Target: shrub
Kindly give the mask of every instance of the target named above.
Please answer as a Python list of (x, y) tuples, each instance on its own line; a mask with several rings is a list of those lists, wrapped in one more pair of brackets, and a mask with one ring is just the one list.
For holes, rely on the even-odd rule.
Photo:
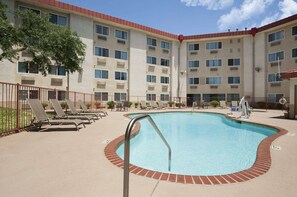
[(262, 101), (256, 103), (257, 108), (263, 109), (266, 108), (266, 103)]
[(113, 101), (108, 101), (107, 104), (108, 105), (108, 109), (113, 109), (115, 105), (115, 102)]
[(48, 103), (46, 102), (42, 102), (42, 105), (45, 110), (48, 105)]
[(219, 101), (215, 100), (212, 100), (210, 103), (211, 106), (216, 107), (219, 105)]
[(92, 104), (89, 102), (88, 102), (84, 105), (86, 105), (87, 109), (91, 109), (90, 108)]

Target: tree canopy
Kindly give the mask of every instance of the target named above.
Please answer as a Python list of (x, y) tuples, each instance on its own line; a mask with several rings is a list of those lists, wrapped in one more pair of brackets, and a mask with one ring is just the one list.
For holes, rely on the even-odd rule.
[(17, 26), (12, 26), (7, 19), (5, 11), (6, 10), (5, 5), (0, 3), (0, 18), (1, 16), (0, 46), (3, 52), (0, 56), (0, 60), (7, 59), (11, 61), (18, 58), (17, 57), (18, 52), (25, 52), (32, 57), (25, 61), (27, 66), (37, 66), (39, 71), (45, 76), (50, 70), (52, 65), (60, 66), (64, 66), (66, 71), (71, 73), (77, 71), (81, 71), (80, 64), (84, 58), (86, 45), (82, 42), (77, 33), (73, 32), (67, 27), (63, 27), (50, 23), (48, 15), (41, 16), (30, 10), (17, 11), (15, 14), (17, 19)]

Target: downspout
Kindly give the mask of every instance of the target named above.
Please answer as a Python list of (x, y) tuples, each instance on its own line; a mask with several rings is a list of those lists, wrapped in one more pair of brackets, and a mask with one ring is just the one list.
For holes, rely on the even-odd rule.
[(257, 32), (257, 27), (256, 29), (255, 27), (251, 29), (251, 33), (253, 37), (252, 40), (253, 38), (252, 43), (252, 60), (253, 64), (252, 69), (253, 67), (252, 74), (253, 72), (252, 79), (252, 84), (253, 82), (252, 89), (252, 103), (255, 104), (255, 84), (256, 86), (255, 81), (255, 74), (256, 62), (255, 53), (256, 55), (255, 50), (255, 36)]
[(181, 93), (180, 80), (180, 61), (181, 63), (180, 59), (181, 55), (180, 52), (181, 54), (180, 49), (181, 44), (183, 41), (184, 37), (181, 33), (178, 37), (179, 42), (178, 51), (178, 65), (177, 69), (178, 75), (178, 81), (177, 94), (179, 101), (180, 104), (181, 102), (181, 98), (180, 91)]

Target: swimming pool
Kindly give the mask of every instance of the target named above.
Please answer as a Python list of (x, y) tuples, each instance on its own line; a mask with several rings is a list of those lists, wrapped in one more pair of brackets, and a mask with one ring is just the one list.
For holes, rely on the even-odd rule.
[[(228, 119), (224, 115), (208, 113), (172, 112), (174, 113), (162, 113), (150, 114), (157, 125), (172, 148), (172, 163), (170, 172), (168, 170), (168, 153), (167, 149), (146, 119), (141, 121), (141, 129), (137, 135), (131, 139), (130, 159), (130, 163), (142, 168), (160, 172), (188, 175), (210, 176), (215, 175), (221, 175), (234, 173), (248, 169), (255, 163), (258, 147), (260, 142), (267, 137), (277, 133), (276, 129), (268, 127), (244, 123)], [(120, 145), (115, 152), (123, 159), (123, 145)], [(130, 115), (133, 117), (138, 115)]]

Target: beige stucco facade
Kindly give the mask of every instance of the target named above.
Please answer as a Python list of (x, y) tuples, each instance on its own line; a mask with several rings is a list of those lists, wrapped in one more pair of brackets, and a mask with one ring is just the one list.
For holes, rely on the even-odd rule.
[[(227, 32), (223, 34), (208, 35), (195, 37), (190, 36), (182, 41), (165, 35), (169, 34), (147, 28), (128, 25), (128, 22), (120, 24), (108, 18), (93, 17), (65, 8), (59, 8), (31, 0), (7, 1), (9, 10), (13, 11), (21, 6), (38, 10), (42, 13), (53, 13), (67, 18), (67, 26), (73, 31), (77, 32), (81, 39), (86, 45), (86, 56), (81, 65), (83, 69), (83, 73), (74, 73), (70, 75), (70, 90), (87, 93), (101, 95), (99, 99), (106, 101), (116, 99), (116, 93), (121, 95), (120, 100), (138, 101), (143, 100), (177, 100), (180, 96), (183, 102), (199, 99), (213, 99), (230, 101), (245, 96), (255, 101), (266, 101), (274, 98), (274, 103), (281, 94), (289, 98), (289, 81), (268, 81), (269, 75), (297, 67), (296, 57), (292, 57), (292, 51), (297, 45), (296, 35), (292, 35), (292, 28), (297, 26), (297, 20), (293, 20), (264, 29), (254, 34), (247, 30), (240, 32)], [(26, 53), (21, 53), (16, 63), (4, 60), (1, 64), (0, 82), (18, 83), (26, 85), (34, 85), (62, 90), (66, 90), (68, 78), (64, 75), (56, 75), (50, 74), (45, 77), (38, 73), (22, 72), (18, 71), (18, 63), (28, 58)], [(269, 54), (284, 51), (284, 58), (279, 61), (268, 61)], [(269, 35), (279, 31), (283, 31), (283, 38), (272, 42), (268, 40)], [(103, 35), (95, 31), (98, 25), (108, 29), (108, 35)], [(207, 43), (219, 43), (220, 47), (216, 49), (206, 49)], [(127, 38), (123, 39), (116, 38), (117, 30), (127, 33)], [(108, 50), (108, 55), (96, 54), (95, 48), (100, 48)], [(127, 54), (127, 58), (122, 59), (116, 58), (116, 50)], [(220, 60), (220, 66), (207, 66), (207, 61)], [(95, 72), (108, 72), (108, 77), (95, 77)], [(190, 44), (198, 44), (200, 49), (193, 51), (189, 50)], [(199, 67), (189, 67), (189, 61), (199, 61)], [(115, 79), (116, 72), (126, 74), (123, 79)], [(210, 78), (218, 78), (219, 83), (209, 83)], [(147, 62), (148, 56), (156, 59), (155, 63)], [(199, 83), (189, 84), (195, 78), (199, 78)], [(230, 65), (230, 61), (238, 61), (241, 63), (234, 65)], [(13, 23), (15, 18), (9, 14), (8, 18)], [(148, 77), (155, 77), (155, 81), (148, 81)], [(148, 44), (148, 39), (153, 40), (154, 44)], [(169, 45), (164, 49), (164, 42)], [(100, 94), (109, 95), (104, 97)]]

